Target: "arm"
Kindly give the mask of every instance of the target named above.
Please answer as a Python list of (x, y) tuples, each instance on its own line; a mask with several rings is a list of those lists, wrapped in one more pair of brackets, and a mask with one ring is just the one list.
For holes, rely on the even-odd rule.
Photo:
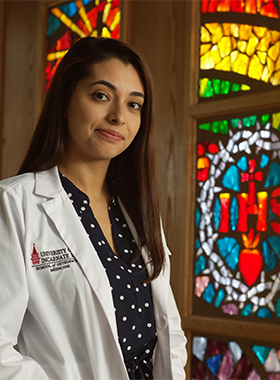
[(0, 282), (1, 286), (0, 295), (0, 378), (3, 380), (49, 380), (43, 369), (35, 361), (28, 357), (23, 356), (15, 349), (28, 302), (28, 291), (24, 258), (23, 237), (25, 232), (24, 219), (21, 203), (13, 190), (8, 192), (0, 189), (0, 229), (1, 233), (0, 246)]

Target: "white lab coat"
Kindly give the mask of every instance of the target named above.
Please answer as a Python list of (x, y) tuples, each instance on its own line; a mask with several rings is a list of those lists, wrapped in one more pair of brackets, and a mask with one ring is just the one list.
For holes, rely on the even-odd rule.
[[(23, 174), (0, 182), (0, 229), (1, 233), (0, 254), (0, 380), (48, 380), (52, 379), (69, 380), (127, 380), (128, 378), (119, 343), (113, 303), (110, 286), (106, 273), (88, 236), (60, 182), (58, 171), (56, 167), (44, 172)], [(164, 241), (168, 264), (163, 273), (151, 283), (158, 340), (154, 358), (154, 378), (158, 380), (181, 380), (185, 378), (183, 369), (186, 359), (185, 338), (180, 326), (180, 319), (169, 284), (169, 251)], [(125, 217), (133, 235), (137, 239), (135, 228), (126, 212), (121, 205)], [(147, 263), (147, 253), (143, 249), (142, 256)]]

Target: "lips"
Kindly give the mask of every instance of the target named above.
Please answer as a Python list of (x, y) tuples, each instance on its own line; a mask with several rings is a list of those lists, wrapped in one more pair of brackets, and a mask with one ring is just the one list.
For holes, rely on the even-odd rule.
[(120, 133), (116, 131), (109, 129), (97, 129), (96, 131), (104, 138), (110, 141), (117, 142), (118, 142), (124, 139), (123, 135)]

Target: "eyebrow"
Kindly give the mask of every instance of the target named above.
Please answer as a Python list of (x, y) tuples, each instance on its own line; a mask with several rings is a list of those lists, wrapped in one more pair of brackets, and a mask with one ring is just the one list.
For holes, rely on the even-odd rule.
[[(109, 82), (104, 80), (101, 80), (97, 81), (91, 84), (90, 86), (96, 85), (97, 84), (101, 84), (115, 91), (117, 90), (115, 86)], [(136, 96), (140, 97), (144, 99), (144, 94), (142, 92), (134, 91), (129, 94), (132, 96)]]

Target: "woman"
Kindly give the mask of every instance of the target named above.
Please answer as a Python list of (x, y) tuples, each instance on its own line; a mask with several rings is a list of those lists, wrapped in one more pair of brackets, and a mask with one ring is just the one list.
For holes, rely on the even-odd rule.
[(4, 237), (0, 244), (1, 263), (0, 276), (2, 282), (0, 300), (0, 378), (4, 380), (37, 380), (58, 379), (63, 380), (162, 379), (184, 379), (184, 366), (186, 358), (185, 339), (180, 326), (180, 319), (169, 284), (169, 252), (161, 230), (152, 139), (153, 94), (151, 76), (145, 61), (136, 50), (118, 40), (98, 39), (88, 37), (80, 40), (69, 51), (60, 64), (47, 94), (45, 104), (30, 146), (18, 176), (1, 182), (0, 228)]

